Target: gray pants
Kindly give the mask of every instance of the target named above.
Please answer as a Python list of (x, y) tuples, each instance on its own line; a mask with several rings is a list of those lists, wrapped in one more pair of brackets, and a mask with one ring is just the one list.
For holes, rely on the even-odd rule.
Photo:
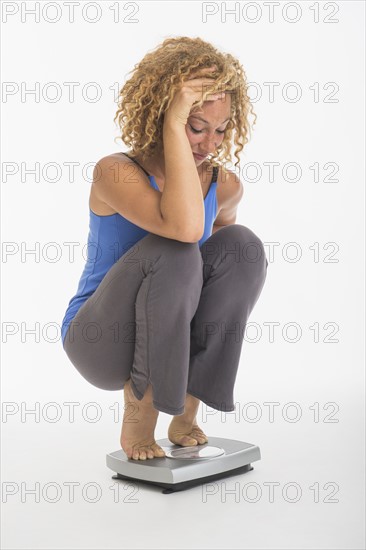
[(231, 411), (235, 409), (233, 393), (246, 323), (264, 285), (268, 264), (262, 242), (249, 228), (239, 224), (222, 227), (213, 234), (199, 247), (199, 243), (185, 243), (150, 233), (135, 244), (110, 268), (95, 291), (80, 308), (70, 325), (64, 343), (64, 348), (71, 362), (85, 379), (96, 387), (106, 390), (121, 390), (130, 377), (133, 392), (138, 401), (142, 399), (148, 385), (152, 384), (153, 404), (157, 410), (173, 415), (183, 414), (187, 392), (216, 410)]

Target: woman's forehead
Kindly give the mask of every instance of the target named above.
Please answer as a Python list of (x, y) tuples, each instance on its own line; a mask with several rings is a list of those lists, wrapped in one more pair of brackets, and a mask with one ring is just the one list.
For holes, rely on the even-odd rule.
[(195, 117), (193, 118), (198, 119), (203, 123), (220, 125), (227, 121), (226, 120), (230, 118), (231, 110), (231, 100), (230, 95), (225, 95), (225, 99), (223, 100), (208, 101), (203, 103), (202, 107), (198, 109), (191, 112), (189, 117)]

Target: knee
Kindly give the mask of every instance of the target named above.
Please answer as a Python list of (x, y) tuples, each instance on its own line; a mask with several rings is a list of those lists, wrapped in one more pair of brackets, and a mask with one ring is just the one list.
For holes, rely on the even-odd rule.
[(246, 262), (253, 263), (257, 265), (259, 269), (267, 271), (268, 261), (265, 253), (264, 244), (257, 234), (256, 234), (249, 228), (240, 224), (234, 224), (233, 227), (234, 238), (237, 238), (240, 243), (242, 256)]
[(233, 224), (226, 226), (220, 230), (220, 234), (224, 234), (225, 231), (225, 236), (229, 236), (229, 238), (233, 238), (241, 241), (257, 243), (263, 246), (261, 239), (249, 228), (241, 224)]
[(217, 233), (223, 246), (227, 251), (236, 250), (243, 262), (237, 262), (240, 264), (245, 264), (252, 263), (257, 265), (259, 269), (263, 268), (267, 269), (268, 264), (263, 243), (261, 239), (249, 228), (240, 224), (233, 224), (224, 227)]

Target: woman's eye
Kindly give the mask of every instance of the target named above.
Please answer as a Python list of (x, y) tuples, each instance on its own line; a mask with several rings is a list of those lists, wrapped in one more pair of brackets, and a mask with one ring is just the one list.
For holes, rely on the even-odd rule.
[[(194, 127), (190, 125), (190, 127), (193, 132), (199, 134), (197, 133), (202, 133), (203, 130), (199, 130), (194, 128)], [(225, 130), (221, 131), (217, 130), (217, 133), (222, 134), (226, 133), (225, 132)]]
[(198, 130), (193, 127), (190, 125), (191, 130), (195, 133), (201, 133), (202, 131), (203, 130)]

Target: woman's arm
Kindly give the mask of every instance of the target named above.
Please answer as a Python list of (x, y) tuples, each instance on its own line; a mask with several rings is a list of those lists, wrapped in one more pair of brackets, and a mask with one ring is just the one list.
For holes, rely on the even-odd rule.
[[(165, 179), (163, 193), (160, 205), (162, 216), (168, 223), (173, 223), (185, 234), (197, 241), (202, 237), (204, 230), (205, 216), (204, 201), (201, 184), (191, 148), (186, 132), (186, 124), (194, 104), (202, 100), (204, 91), (206, 86), (205, 101), (214, 101), (220, 98), (221, 94), (207, 94), (208, 90), (207, 86), (212, 84), (212, 79), (205, 77), (198, 78), (192, 78), (182, 82), (176, 91), (171, 103), (164, 115), (163, 138), (165, 165)], [(202, 69), (201, 73), (209, 74), (214, 68)]]
[(199, 240), (203, 234), (205, 214), (201, 183), (195, 163), (184, 125), (169, 120), (164, 123), (164, 146), (165, 168), (165, 181), (160, 206), (163, 219), (168, 223), (174, 223), (180, 232), (194, 241)]

